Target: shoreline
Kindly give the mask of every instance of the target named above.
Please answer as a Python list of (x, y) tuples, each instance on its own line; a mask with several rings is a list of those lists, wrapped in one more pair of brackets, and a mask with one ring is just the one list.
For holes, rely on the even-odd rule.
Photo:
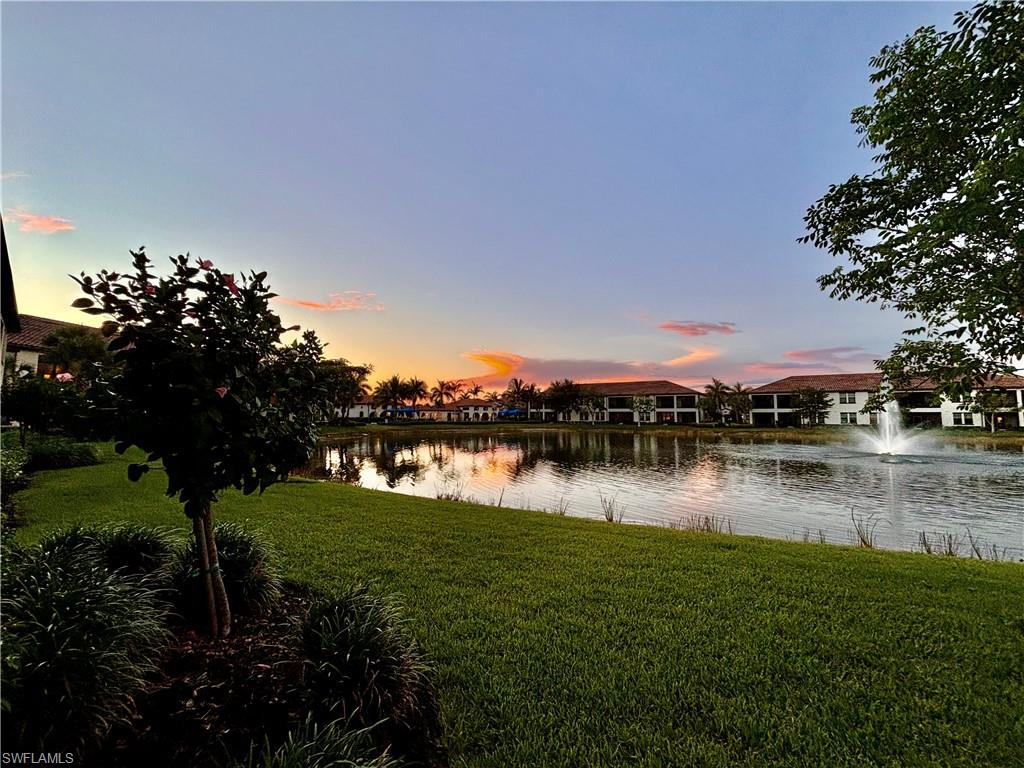
[[(411, 421), (407, 423), (357, 423), (321, 427), (321, 438), (327, 438), (376, 433), (429, 431), (436, 432), (483, 431), (497, 433), (509, 433), (548, 430), (601, 431), (701, 438), (747, 438), (793, 442), (839, 443), (847, 441), (852, 434), (872, 432), (872, 428), (859, 426), (774, 427), (740, 426), (643, 425), (590, 424), (567, 422), (453, 422)], [(972, 428), (933, 428), (924, 430), (908, 430), (913, 434), (937, 439), (944, 444), (1001, 447), (1024, 447), (1024, 431), (1018, 430), (992, 433)]]

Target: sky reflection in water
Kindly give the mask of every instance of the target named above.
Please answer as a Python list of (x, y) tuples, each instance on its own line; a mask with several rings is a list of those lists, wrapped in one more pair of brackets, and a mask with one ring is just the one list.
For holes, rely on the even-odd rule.
[(927, 454), (888, 460), (847, 445), (752, 440), (747, 438), (710, 440), (652, 433), (551, 428), (504, 433), (428, 432), (369, 434), (323, 443), (310, 465), (309, 474), (378, 489), (434, 498), (443, 492), (455, 492), (482, 503), (550, 511), (566, 504), (570, 515), (604, 519), (599, 496), (614, 497), (624, 512), (624, 522), (669, 525), (684, 522), (692, 515), (714, 515), (729, 519), (737, 533), (782, 538), (818, 538), (820, 532), (832, 543), (852, 543), (852, 514), (875, 517), (878, 546), (916, 550), (921, 530), (934, 539), (946, 532), (963, 537), (963, 554), (968, 554), (967, 529), (987, 546), (996, 545), (1014, 560), (1024, 557), (1024, 456), (1019, 449), (1000, 451), (948, 446), (930, 448)]

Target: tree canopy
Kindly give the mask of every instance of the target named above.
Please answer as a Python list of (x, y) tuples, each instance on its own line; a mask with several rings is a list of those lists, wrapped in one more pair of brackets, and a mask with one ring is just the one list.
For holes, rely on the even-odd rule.
[(864, 146), (874, 149), (875, 170), (832, 186), (806, 213), (807, 234), (800, 239), (850, 261), (818, 279), (833, 298), (878, 302), (917, 322), (880, 365), (891, 389), (927, 375), (953, 400), (965, 397), (988, 376), (1011, 371), (1011, 361), (1024, 358), (1024, 26), (1024, 3), (983, 3), (957, 15), (952, 32), (924, 26), (900, 42), (884, 47), (871, 61), (871, 82), (877, 86), (874, 103), (854, 109), (851, 117)]

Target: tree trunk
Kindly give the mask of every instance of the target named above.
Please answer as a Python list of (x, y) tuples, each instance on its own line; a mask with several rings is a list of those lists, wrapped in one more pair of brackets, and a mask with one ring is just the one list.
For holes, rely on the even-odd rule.
[(200, 572), (206, 597), (211, 637), (219, 637), (219, 627), (216, 604), (210, 570), (205, 527), (202, 516), (198, 515), (192, 518), (193, 528), (193, 533), (199, 558)]
[(213, 528), (211, 507), (207, 504), (204, 509), (203, 516), (203, 523), (209, 560), (209, 566), (216, 614), (219, 625), (219, 633), (215, 636), (224, 638), (230, 635), (232, 621), (230, 607), (219, 564), (219, 560)]

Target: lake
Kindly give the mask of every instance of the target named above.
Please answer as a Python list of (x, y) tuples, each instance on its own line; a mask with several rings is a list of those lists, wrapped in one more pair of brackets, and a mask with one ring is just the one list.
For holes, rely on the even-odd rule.
[(742, 437), (696, 438), (656, 432), (538, 427), (520, 430), (416, 430), (361, 434), (323, 441), (306, 474), (376, 489), (434, 498), (442, 495), (515, 509), (524, 508), (605, 520), (605, 506), (623, 522), (688, 527), (711, 516), (713, 524), (743, 534), (850, 544), (854, 541), (855, 520), (872, 528), (877, 547), (919, 550), (922, 531), (938, 549), (942, 535), (955, 536), (962, 555), (971, 554), (968, 532), (990, 552), (994, 545), (1005, 559), (1024, 558), (1024, 455), (1019, 448), (1000, 450), (968, 446), (932, 445), (917, 454), (892, 459), (859, 449), (855, 445), (755, 439)]

